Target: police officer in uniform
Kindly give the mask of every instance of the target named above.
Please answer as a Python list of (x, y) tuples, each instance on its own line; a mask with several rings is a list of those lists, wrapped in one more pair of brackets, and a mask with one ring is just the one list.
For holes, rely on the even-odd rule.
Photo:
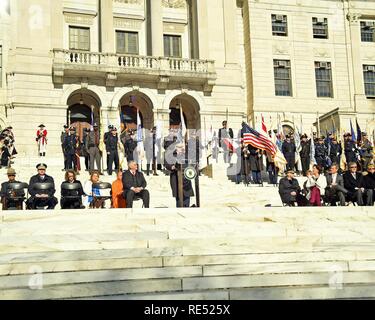
[(109, 158), (108, 154), (109, 156), (108, 141), (108, 137), (110, 136), (111, 132), (112, 131), (114, 127), (113, 125), (109, 125), (108, 127), (108, 131), (104, 133), (104, 143), (106, 147), (107, 158), (106, 159), (107, 171), (109, 168)]
[(84, 156), (85, 160), (85, 167), (86, 171), (89, 171), (89, 155), (88, 150), (86, 147), (86, 143), (90, 129), (86, 128), (84, 128), (83, 133), (82, 141), (81, 146), (81, 154)]
[(112, 175), (113, 169), (112, 171), (113, 166), (113, 162), (115, 166), (115, 171), (118, 172), (119, 168), (119, 161), (118, 146), (119, 140), (117, 132), (117, 129), (113, 127), (110, 133), (107, 137), (106, 150), (107, 148), (108, 169), (108, 175)]
[[(46, 174), (47, 165), (42, 163), (37, 165), (38, 174), (32, 177), (31, 178), (29, 184), (28, 191), (31, 197), (28, 200), (26, 204), (28, 209), (36, 209), (36, 207), (41, 207), (48, 206), (48, 209), (54, 209), (58, 202), (55, 196), (54, 198), (55, 190), (54, 179), (50, 176)], [(51, 183), (51, 188), (42, 192), (42, 193), (36, 189), (36, 183)]]
[(70, 128), (68, 134), (64, 136), (63, 146), (64, 154), (66, 158), (66, 170), (73, 169), (74, 167), (74, 161), (76, 146), (77, 142), (77, 138), (75, 134), (75, 130), (74, 128)]
[(311, 141), (307, 139), (307, 135), (305, 133), (301, 138), (301, 149), (300, 154), (302, 169), (303, 175), (305, 176), (308, 169), (309, 169), (310, 163), (310, 155)]
[(130, 132), (130, 137), (127, 138), (129, 139), (126, 139), (124, 147), (125, 148), (125, 152), (128, 164), (132, 161), (134, 161), (134, 152), (137, 147), (137, 143), (134, 130)]
[(368, 138), (367, 133), (362, 133), (363, 141), (361, 147), (361, 152), (363, 163), (363, 167), (362, 171), (368, 170), (367, 169), (368, 165), (369, 165), (373, 158), (373, 147), (371, 143)]
[(97, 124), (94, 124), (94, 130), (89, 132), (86, 141), (86, 149), (88, 150), (89, 156), (89, 170), (93, 171), (94, 169), (95, 171), (95, 162), (97, 166), (97, 168), (98, 172), (99, 170), (100, 175), (103, 175), (101, 165), (101, 156), (99, 148), (100, 140), (99, 128)]
[(282, 145), (282, 151), (287, 162), (287, 166), (286, 169), (289, 170), (294, 170), (295, 162), (295, 157), (296, 147), (294, 142), (292, 142), (289, 135), (287, 135), (285, 140)]
[(64, 130), (61, 134), (60, 141), (61, 139), (61, 145), (64, 158), (64, 169), (63, 167), (62, 171), (66, 171), (68, 169), (67, 166), (67, 158), (65, 153), (64, 146), (63, 146), (65, 138), (69, 133), (69, 127), (68, 125), (64, 125)]
[(318, 165), (322, 168), (327, 168), (327, 163), (326, 159), (328, 155), (328, 150), (324, 142), (324, 140), (321, 136), (321, 138), (319, 138), (318, 143), (315, 148), (315, 158)]

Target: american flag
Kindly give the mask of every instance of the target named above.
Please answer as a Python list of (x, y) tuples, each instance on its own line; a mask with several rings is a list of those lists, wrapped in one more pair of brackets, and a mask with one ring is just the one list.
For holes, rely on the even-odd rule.
[(270, 139), (270, 138), (266, 136), (261, 134), (255, 130), (251, 128), (244, 122), (243, 121), (242, 126), (243, 141), (245, 145), (249, 145), (249, 144), (256, 148), (267, 151), (268, 152), (273, 156), (277, 153), (277, 149), (273, 142)]

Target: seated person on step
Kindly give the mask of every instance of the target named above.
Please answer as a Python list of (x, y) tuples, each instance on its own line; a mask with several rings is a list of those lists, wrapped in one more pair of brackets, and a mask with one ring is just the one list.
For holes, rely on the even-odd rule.
[(102, 191), (97, 188), (94, 187), (94, 185), (100, 183), (100, 175), (99, 171), (92, 171), (90, 175), (90, 179), (89, 180), (85, 182), (83, 190), (84, 190), (83, 205), (87, 208), (104, 208), (105, 203), (105, 199), (96, 198), (96, 197), (100, 197), (102, 196), (101, 192)]
[(298, 180), (294, 178), (294, 170), (288, 170), (285, 177), (280, 180), (279, 183), (279, 193), (283, 204), (287, 205), (288, 206), (296, 206), (296, 204), (300, 205), (301, 201), (301, 197), (303, 196), (300, 195), (301, 189), (299, 185)]
[(147, 183), (142, 172), (139, 172), (137, 163), (134, 161), (130, 161), (128, 165), (129, 169), (130, 170), (124, 171), (122, 180), (123, 184), (124, 193), (124, 197), (126, 201), (126, 208), (133, 208), (133, 201), (136, 199), (143, 199), (143, 204), (145, 208), (149, 208), (150, 196), (148, 190), (146, 190)]
[(325, 195), (327, 203), (328, 203), (333, 206), (336, 206), (336, 202), (339, 201), (340, 206), (346, 206), (345, 195), (349, 192), (345, 189), (343, 176), (339, 173), (338, 172), (339, 167), (337, 163), (333, 163), (331, 166), (329, 173), (326, 177), (327, 183), (327, 185)]
[(1, 189), (0, 193), (1, 197), (1, 201), (3, 206), (3, 210), (7, 210), (10, 208), (16, 208), (21, 210), (23, 206), (23, 202), (25, 195), (24, 189), (20, 190), (13, 190), (9, 188), (9, 184), (14, 183), (21, 183), (18, 181), (16, 181), (16, 172), (13, 168), (9, 168), (7, 172), (8, 180), (8, 181), (1, 184)]
[(123, 178), (123, 173), (120, 168), (117, 174), (117, 178), (112, 184), (112, 207), (115, 208), (126, 208), (126, 202), (124, 196), (123, 187), (122, 176)]
[[(82, 208), (82, 203), (83, 189), (80, 181), (76, 180), (76, 173), (72, 170), (68, 170), (65, 175), (65, 180), (61, 186), (61, 209), (78, 209)], [(71, 186), (71, 188), (68, 187)]]
[(322, 168), (318, 165), (314, 165), (313, 168), (312, 173), (307, 174), (307, 180), (305, 184), (305, 187), (307, 191), (306, 199), (309, 201), (309, 205), (312, 206), (321, 206), (322, 204), (322, 198), (325, 192), (325, 191), (327, 184), (326, 178), (322, 173)]
[[(28, 199), (26, 204), (28, 209), (33, 209), (47, 207), (47, 209), (54, 209), (58, 202), (57, 198), (54, 197), (55, 191), (54, 179), (50, 176), (46, 174), (47, 164), (38, 164), (36, 167), (39, 173), (31, 178), (29, 184), (28, 191), (31, 197)], [(50, 188), (42, 190), (39, 187), (41, 183), (50, 184)]]

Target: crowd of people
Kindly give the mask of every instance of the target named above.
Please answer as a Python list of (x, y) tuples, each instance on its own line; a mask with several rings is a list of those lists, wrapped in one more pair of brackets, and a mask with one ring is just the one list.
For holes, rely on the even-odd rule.
[[(313, 136), (309, 139), (306, 134), (293, 133), (285, 136), (276, 132), (268, 132), (269, 140), (274, 140), (274, 145), (279, 151), (283, 160), (278, 162), (276, 157), (253, 143), (246, 143), (243, 132), (239, 130), (238, 145), (236, 149), (233, 129), (229, 128), (226, 120), (210, 141), (203, 144), (195, 133), (189, 133), (188, 139), (182, 138), (181, 128), (171, 128), (167, 136), (162, 139), (157, 133), (156, 126), (141, 137), (135, 129), (125, 129), (122, 123), (120, 132), (113, 126), (109, 126), (102, 138), (97, 124), (83, 130), (83, 135), (73, 126), (65, 125), (61, 137), (61, 145), (64, 156), (65, 181), (61, 185), (60, 205), (63, 209), (94, 208), (103, 207), (107, 201), (114, 208), (132, 208), (134, 201), (142, 200), (144, 207), (148, 208), (150, 204), (150, 194), (146, 188), (147, 183), (142, 171), (142, 158), (146, 165), (145, 174), (157, 176), (160, 170), (169, 175), (172, 195), (176, 200), (176, 206), (190, 207), (190, 199), (195, 194), (191, 180), (178, 174), (189, 166), (194, 166), (199, 175), (202, 158), (201, 149), (211, 148), (213, 160), (222, 152), (226, 163), (230, 166), (233, 153), (237, 153), (237, 161), (235, 175), (236, 183), (256, 184), (263, 185), (262, 171), (268, 172), (269, 184), (278, 186), (281, 199), (284, 205), (293, 206), (347, 205), (350, 203), (370, 206), (374, 205), (375, 172), (373, 146), (366, 133), (361, 132), (359, 140), (355, 140), (350, 133), (343, 134), (343, 141), (339, 141), (333, 133), (329, 133), (326, 138)], [(28, 185), (29, 197), (26, 202), (26, 209), (48, 208), (53, 209), (58, 203), (55, 193), (54, 179), (46, 174), (47, 166), (42, 163), (37, 166), (38, 174), (31, 178)], [(25, 200), (23, 184), (15, 180), (15, 170), (9, 167), (8, 174), (8, 182), (3, 183), (1, 193), (3, 208), (20, 207), (18, 201)], [(17, 153), (14, 147), (14, 138), (11, 126), (1, 133), (1, 142), (6, 145), (8, 162), (3, 166), (10, 167), (9, 162), (13, 155)], [(45, 145), (47, 141), (47, 131), (42, 124), (37, 133), (38, 152), (41, 157), (45, 156)], [(111, 176), (115, 172), (117, 176), (112, 185), (101, 181), (104, 150), (106, 154), (107, 175)], [(82, 184), (76, 179), (81, 169), (80, 158), (84, 157), (85, 169), (90, 172), (90, 179)], [(304, 181), (301, 185), (294, 175), (303, 176)], [(129, 170), (123, 171), (125, 158)], [(15, 190), (9, 187), (15, 185), (19, 187)]]
[(13, 131), (12, 132), (13, 128), (10, 126), (1, 131), (0, 136), (0, 150), (1, 154), (0, 161), (0, 168), (3, 167), (9, 167), (13, 158), (17, 155), (17, 152), (15, 146), (15, 139)]

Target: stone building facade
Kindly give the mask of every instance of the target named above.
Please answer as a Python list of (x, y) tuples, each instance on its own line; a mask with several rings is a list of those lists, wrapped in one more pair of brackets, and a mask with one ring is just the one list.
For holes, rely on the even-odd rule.
[(8, 0), (10, 7), (0, 9), (0, 107), (0, 127), (11, 123), (17, 137), (18, 150), (22, 153), (36, 154), (35, 135), (38, 124), (45, 124), (49, 132), (49, 152), (61, 152), (59, 136), (63, 125), (76, 123), (81, 128), (93, 121), (99, 123), (103, 132), (108, 124), (119, 126), (121, 121), (134, 122), (135, 107), (140, 110), (144, 127), (148, 129), (161, 122), (164, 135), (179, 118), (178, 106), (182, 106), (188, 128), (200, 129), (219, 128), (223, 119), (228, 119), (230, 127), (239, 128), (242, 121), (246, 119), (258, 129), (262, 114), (269, 129), (283, 125), (287, 128), (296, 128), (308, 133), (319, 128), (322, 134), (334, 127), (341, 132), (349, 129), (349, 120), (358, 120), (362, 129), (372, 133), (375, 126), (375, 82), (375, 2), (351, 0), (71, 0)]
[[(318, 122), (321, 134), (333, 129), (348, 131), (351, 118), (354, 125), (357, 118), (362, 130), (368, 130), (372, 134), (375, 127), (375, 71), (375, 2), (354, 0), (244, 0), (241, 4), (243, 8), (246, 61), (248, 114), (251, 121), (259, 124), (263, 113), (267, 126), (275, 128), (280, 123), (287, 126), (301, 128), (305, 132), (318, 131)], [(312, 123), (315, 127), (311, 128)]]
[(7, 112), (3, 114), (4, 123), (12, 123), (17, 139), (18, 149), (22, 152), (36, 154), (35, 137), (37, 126), (43, 123), (49, 132), (49, 152), (61, 152), (60, 135), (63, 125), (76, 123), (82, 129), (94, 120), (104, 131), (109, 123), (119, 127), (121, 121), (135, 122), (135, 108), (139, 108), (144, 127), (150, 129), (158, 122), (162, 124), (164, 136), (179, 116), (178, 106), (182, 106), (188, 129), (218, 128), (226, 117), (233, 127), (239, 127), (242, 120), (246, 118), (245, 88), (240, 56), (244, 45), (238, 41), (241, 13), (235, 1), (191, 0), (53, 0), (11, 0), (10, 5), (10, 15), (2, 11), (2, 28), (1, 39), (3, 46), (3, 81), (0, 101)]

